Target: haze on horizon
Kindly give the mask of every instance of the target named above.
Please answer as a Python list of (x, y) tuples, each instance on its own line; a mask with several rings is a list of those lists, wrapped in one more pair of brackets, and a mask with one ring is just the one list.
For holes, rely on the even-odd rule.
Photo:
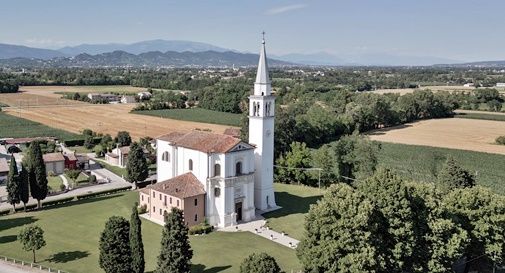
[(423, 1), (409, 0), (358, 0), (269, 1), (265, 0), (247, 1), (218, 0), (212, 1), (174, 1), (152, 0), (147, 1), (117, 0), (102, 1), (94, 0), (78, 0), (74, 1), (56, 0), (45, 1), (35, 0), (2, 1), (0, 15), (3, 20), (0, 26), (0, 43), (18, 44), (35, 47), (56, 49), (66, 46), (87, 43), (128, 43), (154, 39), (198, 41), (240, 51), (257, 52), (261, 31), (266, 30), (269, 52), (276, 54), (327, 52), (335, 55), (372, 54), (377, 53), (437, 57), (462, 61), (505, 60), (505, 37), (500, 30), (505, 28), (503, 17), (505, 2), (497, 0), (427, 0)]

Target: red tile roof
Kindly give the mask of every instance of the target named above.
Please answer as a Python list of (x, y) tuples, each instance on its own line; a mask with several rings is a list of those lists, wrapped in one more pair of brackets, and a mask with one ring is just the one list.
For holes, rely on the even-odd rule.
[(225, 135), (229, 135), (237, 138), (240, 138), (241, 133), (241, 129), (237, 128), (229, 128), (225, 129), (224, 133)]
[(64, 154), (65, 159), (69, 161), (77, 161), (77, 159), (75, 155), (76, 154), (70, 153), (66, 154)]
[(237, 138), (228, 135), (211, 133), (207, 132), (197, 131), (192, 131), (187, 133), (179, 132), (175, 132), (164, 135), (157, 138), (157, 139), (170, 142), (173, 145), (187, 148), (200, 151), (207, 153), (224, 153), (228, 151), (234, 147), (242, 141)]
[(203, 186), (197, 178), (190, 172), (174, 177), (165, 181), (150, 185), (146, 188), (152, 189), (156, 191), (164, 193), (168, 195), (183, 199), (188, 197), (192, 197), (204, 194), (206, 193)]
[(65, 159), (62, 153), (47, 153), (49, 154), (44, 154), (43, 157), (44, 162), (53, 162), (64, 161)]

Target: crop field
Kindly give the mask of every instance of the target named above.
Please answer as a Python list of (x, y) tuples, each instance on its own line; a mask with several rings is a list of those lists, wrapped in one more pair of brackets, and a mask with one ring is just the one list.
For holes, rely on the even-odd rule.
[(505, 155), (505, 146), (493, 144), (498, 136), (505, 135), (505, 123), (500, 121), (454, 118), (447, 119), (440, 119), (424, 120), (399, 126), (381, 129), (367, 133), (372, 140), (386, 142), (437, 147), (492, 153)]
[(216, 124), (235, 126), (240, 126), (240, 120), (241, 116), (240, 114), (228, 113), (210, 110), (199, 108), (194, 108), (190, 109), (171, 109), (159, 110), (137, 111), (131, 113), (137, 114), (167, 118), (178, 120), (181, 120)]
[(198, 129), (221, 133), (230, 126), (184, 121), (154, 117), (129, 113), (134, 105), (119, 104), (115, 105), (110, 104), (100, 105), (86, 104), (78, 107), (74, 106), (44, 107), (16, 109), (12, 108), (5, 109), (6, 113), (41, 123), (51, 127), (75, 133), (80, 133), (83, 129), (88, 128), (100, 133), (116, 135), (118, 131), (129, 131), (133, 138), (138, 138), (146, 136), (155, 137), (175, 131), (185, 131)]
[[(418, 88), (423, 90), (427, 89), (430, 90), (434, 92), (444, 91), (451, 92), (467, 92), (476, 90), (477, 89), (473, 87), (455, 86), (420, 86), (422, 87)], [(397, 89), (380, 89), (372, 91), (372, 92), (380, 94), (393, 93), (397, 93), (401, 95), (411, 93), (419, 89), (408, 88), (399, 88)], [(498, 87), (490, 87), (496, 89), (501, 93), (505, 93), (505, 88)]]
[(397, 171), (402, 176), (417, 182), (434, 182), (438, 173), (448, 156), (452, 156), (466, 169), (475, 175), (477, 180), (478, 185), (489, 187), (494, 191), (501, 194), (505, 194), (505, 156), (503, 155), (469, 151), (421, 146), (387, 143), (381, 143), (381, 149), (378, 156), (378, 165)]
[(10, 115), (0, 111), (0, 138), (6, 138), (13, 137), (11, 138), (32, 137), (56, 137), (60, 139), (72, 139), (78, 137), (78, 135), (62, 130), (49, 127), (40, 123)]
[(146, 88), (129, 86), (129, 85), (106, 85), (102, 86), (23, 86), (19, 89), (30, 94), (55, 97), (58, 98), (62, 95), (57, 93), (68, 92), (93, 93), (109, 93), (113, 92), (118, 93), (128, 93), (135, 94), (139, 92), (146, 91)]
[(0, 94), (0, 103), (8, 105), (11, 107), (19, 107), (23, 108), (34, 107), (42, 107), (72, 105), (72, 106), (79, 105), (85, 105), (86, 103), (78, 101), (68, 100), (64, 99), (60, 99), (61, 95), (54, 94), (50, 95), (44, 94), (35, 94), (24, 92), (18, 93), (12, 93)]
[[(21, 250), (21, 244), (15, 239), (23, 225), (34, 223), (40, 226), (45, 231), (44, 235), (47, 245), (37, 252), (37, 259), (41, 264), (74, 273), (102, 272), (98, 264), (99, 251), (98, 246), (99, 238), (107, 219), (114, 215), (130, 218), (131, 208), (138, 199), (138, 192), (127, 192), (68, 203), (39, 211), (9, 215), (0, 217), (0, 254), (29, 261), (32, 253)], [(285, 272), (298, 272), (301, 268), (294, 250), (248, 232), (216, 232), (202, 236), (190, 236), (190, 241), (194, 254), (192, 261), (192, 272), (239, 272), (239, 266), (243, 259), (254, 252), (265, 252), (273, 256)], [(142, 231), (146, 263), (146, 272), (151, 272), (155, 269), (157, 257), (159, 253), (162, 227), (147, 220), (142, 220)]]

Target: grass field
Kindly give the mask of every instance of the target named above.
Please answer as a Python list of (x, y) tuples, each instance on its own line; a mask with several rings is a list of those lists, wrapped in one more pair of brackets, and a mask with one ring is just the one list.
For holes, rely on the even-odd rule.
[(264, 215), (268, 222), (268, 226), (274, 230), (280, 232), (284, 231), (289, 236), (299, 240), (303, 237), (305, 216), (309, 209), (311, 204), (316, 203), (321, 197), (324, 192), (312, 187), (291, 185), (275, 183), (274, 185), (276, 193), (276, 202), (278, 206), (282, 207), (281, 209), (268, 213)]
[(105, 162), (103, 158), (101, 159), (103, 160), (97, 160), (98, 163), (104, 168), (108, 170), (121, 177), (125, 177), (127, 176), (127, 172), (126, 168), (123, 168), (116, 166), (111, 165)]
[(79, 137), (78, 135), (65, 131), (49, 127), (40, 123), (21, 118), (4, 113), (0, 111), (0, 138), (5, 138), (10, 137), (14, 138), (29, 137), (56, 137), (60, 139), (70, 139)]
[[(138, 197), (137, 192), (128, 192), (69, 203), (37, 212), (21, 213), (0, 217), (0, 254), (29, 261), (31, 254), (22, 250), (20, 244), (16, 240), (16, 236), (23, 225), (34, 223), (42, 227), (45, 231), (46, 246), (37, 252), (38, 261), (45, 265), (75, 273), (102, 272), (98, 264), (98, 243), (100, 234), (104, 227), (105, 222), (111, 215), (119, 215), (129, 218), (131, 208)], [(204, 236), (190, 236), (191, 245), (194, 252), (192, 272), (238, 272), (240, 263), (245, 257), (254, 252), (265, 252), (275, 257), (282, 268), (285, 272), (302, 269), (293, 250), (250, 233), (244, 232), (229, 233), (221, 232), (214, 232)], [(155, 269), (156, 259), (159, 252), (162, 226), (143, 220), (142, 229), (146, 263), (146, 272), (151, 272)]]
[(167, 118), (181, 120), (216, 124), (235, 126), (240, 126), (240, 120), (241, 116), (240, 114), (228, 113), (216, 111), (209, 110), (200, 108), (194, 108), (190, 109), (171, 109), (159, 110), (139, 111), (135, 111), (131, 113)]
[(501, 121), (505, 121), (505, 115), (501, 114), (493, 114), (492, 112), (486, 113), (482, 113), (479, 112), (475, 113), (459, 113), (454, 116), (456, 118), (476, 119), (483, 120)]
[(410, 145), (387, 143), (381, 143), (381, 150), (378, 156), (379, 165), (397, 171), (401, 176), (421, 182), (433, 182), (443, 163), (449, 155), (455, 158), (462, 166), (477, 176), (477, 184), (489, 187), (498, 193), (505, 194), (505, 156), (503, 155), (485, 153), (460, 150), (431, 147)]
[(50, 188), (50, 192), (56, 192), (60, 191), (60, 188), (63, 183), (62, 179), (58, 176), (49, 176), (47, 177), (48, 181), (48, 185)]

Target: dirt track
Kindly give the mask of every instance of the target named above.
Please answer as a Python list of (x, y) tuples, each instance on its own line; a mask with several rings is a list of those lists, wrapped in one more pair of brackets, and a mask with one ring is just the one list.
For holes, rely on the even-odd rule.
[(505, 145), (497, 145), (493, 143), (498, 136), (505, 135), (505, 122), (501, 121), (494, 121), (470, 119), (449, 118), (447, 119), (442, 119), (426, 120), (403, 125), (396, 127), (378, 130), (368, 133), (371, 139), (380, 141), (407, 144), (439, 147), (486, 152), (488, 153), (505, 154)]

